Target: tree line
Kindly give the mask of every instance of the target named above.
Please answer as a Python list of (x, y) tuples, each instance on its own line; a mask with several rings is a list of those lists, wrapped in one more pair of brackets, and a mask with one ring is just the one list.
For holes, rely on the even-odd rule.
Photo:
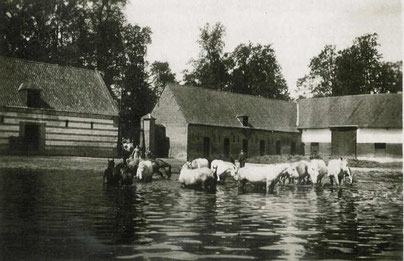
[[(168, 63), (163, 61), (155, 61), (150, 64), (146, 61), (147, 48), (151, 43), (152, 29), (130, 24), (122, 11), (128, 0), (0, 0), (0, 55), (38, 61), (98, 70), (102, 73), (106, 85), (119, 104), (121, 128), (124, 137), (137, 138), (140, 125), (140, 117), (151, 111), (166, 84), (177, 80)], [(225, 45), (224, 38), (226, 31), (221, 22), (213, 25), (207, 24), (201, 28), (197, 41), (200, 51), (198, 57), (190, 60), (190, 68), (183, 71), (182, 83), (201, 87), (287, 100), (291, 98), (274, 50), (270, 44), (254, 44), (250, 42), (239, 44), (232, 52), (224, 52)], [(329, 45), (325, 46), (318, 56), (312, 58), (309, 65), (310, 72), (298, 80), (297, 85), (299, 89), (317, 96), (324, 96), (369, 93), (397, 92), (402, 90), (402, 62), (384, 62), (378, 50), (377, 34), (370, 34), (356, 38), (351, 47), (338, 51), (335, 46)]]

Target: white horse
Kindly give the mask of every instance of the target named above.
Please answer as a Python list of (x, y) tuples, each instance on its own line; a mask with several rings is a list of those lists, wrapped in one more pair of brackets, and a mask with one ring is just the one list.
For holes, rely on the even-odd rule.
[(317, 169), (319, 174), (317, 178), (317, 183), (319, 183), (321, 184), (322, 179), (328, 172), (327, 166), (324, 160), (318, 159), (313, 159), (310, 161), (314, 168)]
[(192, 169), (191, 163), (187, 162), (182, 166), (179, 177), (179, 181), (182, 185), (187, 186), (198, 186), (203, 187), (206, 189), (211, 188), (216, 185), (216, 181), (217, 177), (215, 177), (215, 175), (210, 169), (205, 167), (194, 169)]
[(287, 163), (282, 163), (280, 164), (275, 164), (271, 167), (270, 168), (271, 172), (270, 170), (266, 175), (266, 191), (273, 191), (275, 185), (282, 180), (286, 178), (298, 178), (299, 174), (296, 168), (296, 167), (291, 164)]
[(217, 176), (217, 181), (221, 181), (220, 180), (221, 175), (223, 178), (226, 174), (230, 173), (233, 178), (237, 171), (237, 169), (236, 165), (230, 162), (225, 161), (221, 160), (213, 160), (211, 164), (211, 168), (212, 172), (215, 172)]
[(207, 159), (203, 158), (198, 158), (191, 161), (191, 167), (192, 169), (201, 168), (209, 168), (209, 161)]
[(310, 164), (312, 163), (304, 160), (303, 160), (295, 163), (294, 164), (299, 174), (298, 183), (299, 185), (307, 176), (311, 181), (313, 183), (317, 183), (317, 179), (319, 174), (318, 169), (315, 168), (314, 164)]
[(348, 167), (348, 163), (346, 159), (341, 158), (339, 159), (333, 159), (328, 162), (328, 176), (330, 179), (331, 184), (333, 184), (333, 179), (334, 179), (337, 185), (341, 185), (344, 179), (347, 178), (349, 184), (352, 184), (353, 180), (352, 174), (350, 168)]
[(140, 161), (136, 173), (136, 178), (141, 181), (149, 182), (152, 181), (153, 169), (153, 165), (152, 161), (148, 160), (144, 161)]
[(279, 164), (275, 164), (275, 165), (278, 169), (285, 170), (286, 168), (285, 175), (282, 176), (280, 181), (284, 184), (286, 179), (289, 179), (289, 183), (291, 183), (291, 180), (298, 179), (299, 177), (299, 173), (298, 173), (294, 164), (290, 163), (277, 163)]
[(268, 164), (270, 165), (258, 166), (249, 166), (239, 169), (237, 173), (234, 178), (241, 183), (241, 187), (244, 187), (245, 183), (249, 182), (253, 184), (265, 184), (267, 193), (270, 189), (272, 192), (274, 187), (284, 176), (289, 175), (297, 177), (298, 175), (297, 171), (295, 166), (288, 165), (284, 164)]

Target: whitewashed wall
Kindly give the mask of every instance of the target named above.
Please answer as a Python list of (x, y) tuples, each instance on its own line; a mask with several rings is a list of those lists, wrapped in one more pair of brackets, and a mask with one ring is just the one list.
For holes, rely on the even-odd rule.
[(331, 130), (329, 129), (307, 129), (302, 131), (302, 142), (305, 143), (317, 142), (322, 143), (331, 143)]
[(381, 129), (370, 128), (366, 129), (358, 129), (357, 132), (357, 143), (401, 143), (403, 142), (402, 129)]
[[(402, 129), (397, 129), (375, 128), (359, 128), (357, 131), (357, 143), (388, 143), (395, 144), (403, 142), (403, 136)], [(309, 143), (313, 142), (326, 143), (331, 143), (331, 133), (332, 133), (330, 129), (308, 129), (302, 131), (302, 142), (306, 142)]]

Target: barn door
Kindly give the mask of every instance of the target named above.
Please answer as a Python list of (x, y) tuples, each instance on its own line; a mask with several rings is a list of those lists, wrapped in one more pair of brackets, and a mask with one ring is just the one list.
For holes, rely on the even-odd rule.
[(208, 137), (204, 137), (203, 140), (203, 155), (205, 158), (209, 158), (210, 154), (210, 139)]
[(356, 127), (355, 129), (351, 128), (334, 128), (336, 129), (331, 129), (332, 131), (332, 155), (335, 156), (356, 156), (356, 141), (357, 137), (356, 132)]

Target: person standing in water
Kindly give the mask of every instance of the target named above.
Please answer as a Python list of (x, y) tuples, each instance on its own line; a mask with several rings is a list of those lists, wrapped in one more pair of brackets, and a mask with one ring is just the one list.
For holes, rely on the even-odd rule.
[(238, 160), (240, 164), (240, 168), (244, 167), (245, 165), (245, 164), (247, 157), (243, 150), (242, 149), (239, 155)]

